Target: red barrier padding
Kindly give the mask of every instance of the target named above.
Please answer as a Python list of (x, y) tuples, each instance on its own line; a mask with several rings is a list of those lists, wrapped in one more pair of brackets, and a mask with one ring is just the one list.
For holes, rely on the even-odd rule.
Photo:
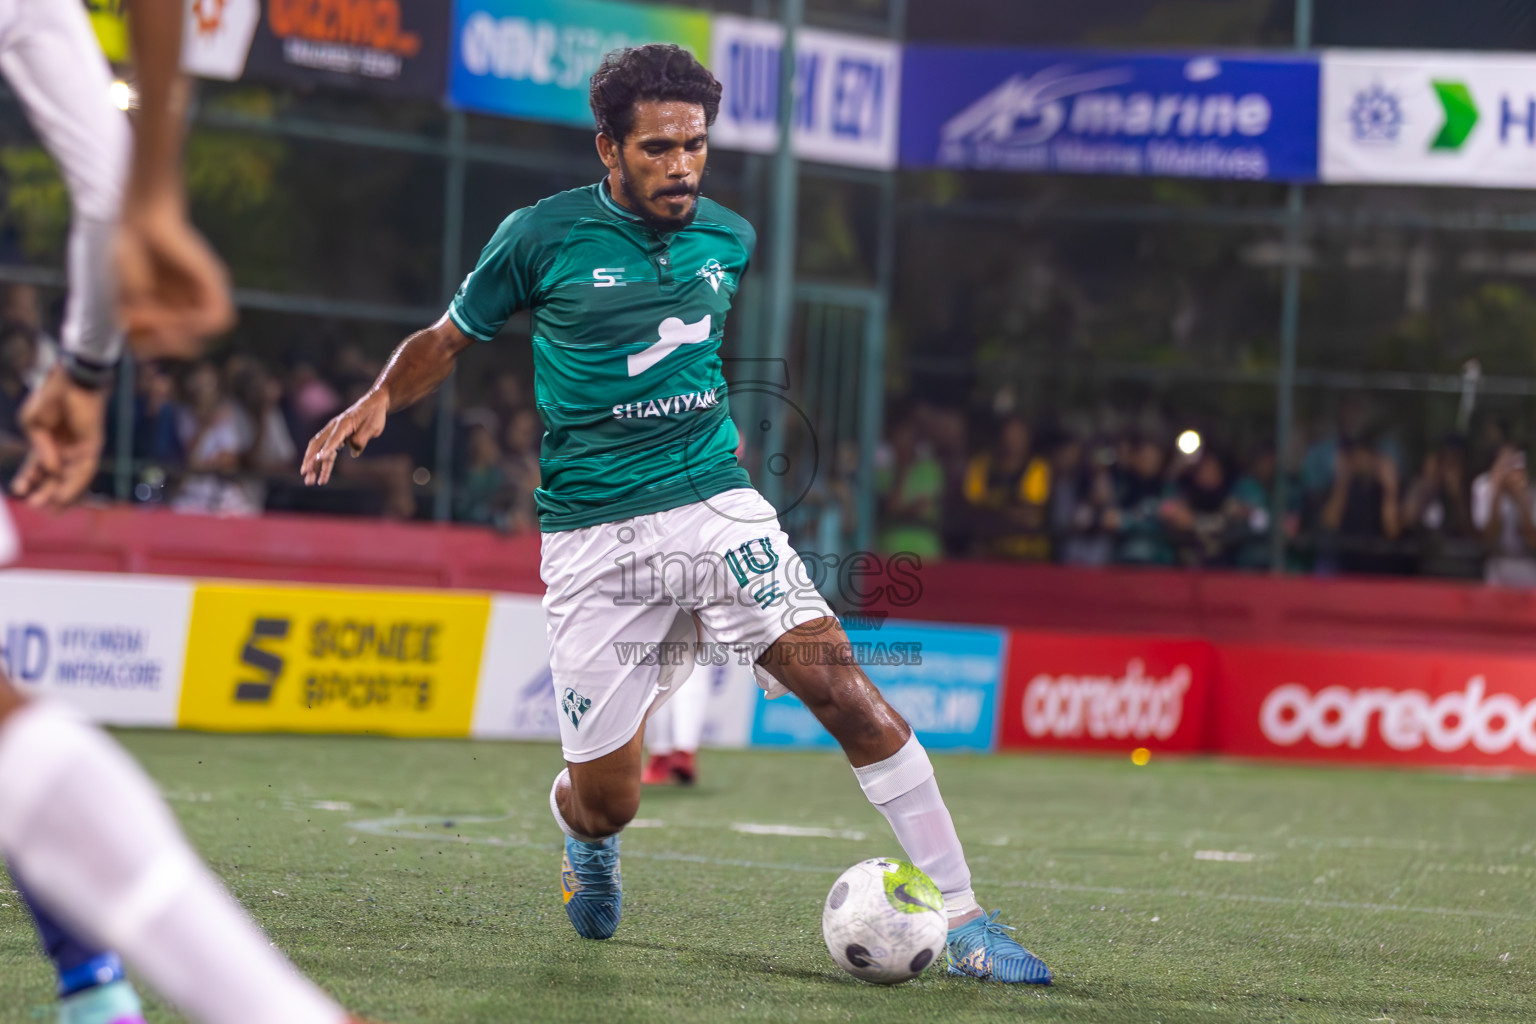
[(1208, 641), (1120, 635), (1064, 634), (1016, 630), (1009, 635), (998, 744), (1005, 749), (1057, 748), (1124, 752), (1139, 746), (1153, 750), (1193, 753), (1208, 749), (1208, 718), (1213, 686), (1214, 653)]
[(403, 587), (444, 588), (541, 593), (538, 534), (500, 535), (484, 528), (451, 524), (407, 523), (319, 516), (269, 515), (258, 518), (227, 518), (130, 507), (78, 508), (56, 515), (11, 505), (23, 540), (22, 567)]
[(859, 593), (874, 595), (873, 608), (897, 618), (998, 625), (1013, 628), (1199, 636), (1216, 640), (1490, 649), (1536, 652), (1536, 592), (1421, 579), (1277, 577), (1260, 574), (1147, 569), (1098, 569), (971, 562), (941, 562), (914, 569), (904, 566), (857, 580)]
[(1460, 651), (1319, 648), (1271, 645), (1219, 645), (1217, 652), (1219, 683), (1214, 704), (1216, 752), (1249, 757), (1435, 767), (1491, 767), (1536, 770), (1536, 658)]

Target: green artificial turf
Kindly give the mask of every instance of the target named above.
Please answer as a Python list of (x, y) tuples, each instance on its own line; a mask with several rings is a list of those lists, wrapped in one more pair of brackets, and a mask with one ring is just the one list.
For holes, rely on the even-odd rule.
[[(1303, 1022), (1536, 1021), (1536, 780), (1166, 760), (1138, 769), (1127, 758), (935, 757), (940, 779), (969, 852), (977, 892), (1058, 974), (1049, 990), (946, 977), (939, 968), (896, 988), (870, 987), (840, 973), (823, 949), (819, 925), (821, 901), (840, 870), (862, 858), (900, 853), (882, 818), (865, 803), (847, 766), (831, 753), (705, 752), (698, 789), (650, 792), (624, 843), (625, 919), (615, 939), (597, 944), (575, 938), (558, 900), (559, 839), (545, 806), (559, 751), (546, 745), (124, 732), (122, 739), (160, 782), (197, 846), (284, 950), (359, 1014), (394, 1024), (529, 1021), (846, 1021)], [(14, 895), (0, 898), (0, 1021), (44, 1020), (51, 977)], [(740, 824), (825, 830), (825, 835), (747, 835)], [(151, 1021), (179, 1020), (156, 1005)]]

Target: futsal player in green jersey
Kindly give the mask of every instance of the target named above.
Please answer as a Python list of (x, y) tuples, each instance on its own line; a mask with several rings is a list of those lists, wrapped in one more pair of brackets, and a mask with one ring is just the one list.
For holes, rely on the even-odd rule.
[[(938, 884), (950, 922), (948, 971), (1005, 982), (1050, 983), (1050, 971), (977, 904), (962, 848), (925, 750), (851, 657), (846, 636), (735, 454), (738, 444), (719, 352), (727, 315), (755, 248), (755, 233), (747, 221), (699, 193), (722, 87), (692, 55), (677, 46), (654, 44), (610, 53), (592, 77), (590, 94), (604, 179), (513, 212), (496, 231), (441, 320), (402, 342), (369, 392), (320, 431), (309, 444), (301, 469), (307, 484), (326, 484), (342, 446), (358, 453), (382, 431), (387, 416), (431, 393), (446, 377), (457, 355), (476, 342), (490, 342), (515, 311), (531, 310), (536, 402), (546, 427), (540, 462), (541, 575), (564, 760), (549, 797), (553, 816), (566, 837), (561, 886), (569, 919), (583, 938), (608, 939), (621, 921), (620, 834), (640, 807), (644, 721), (692, 671), (696, 643), (752, 653), (757, 679), (771, 697), (793, 692), (840, 742), (865, 793), (889, 821), (909, 858)], [(632, 657), (636, 644), (663, 644), (654, 657)]]

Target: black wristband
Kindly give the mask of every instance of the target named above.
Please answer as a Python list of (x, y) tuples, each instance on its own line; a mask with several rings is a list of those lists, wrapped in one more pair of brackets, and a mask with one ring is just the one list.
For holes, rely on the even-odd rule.
[(104, 390), (113, 383), (116, 366), (89, 359), (78, 354), (66, 351), (61, 355), (61, 364), (64, 371), (74, 383), (81, 387), (92, 390)]

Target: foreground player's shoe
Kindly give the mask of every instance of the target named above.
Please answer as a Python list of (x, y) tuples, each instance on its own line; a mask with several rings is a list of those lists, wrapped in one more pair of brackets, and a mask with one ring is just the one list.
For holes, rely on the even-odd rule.
[(690, 786), (695, 784), (697, 777), (697, 770), (695, 753), (686, 751), (676, 751), (672, 756), (672, 761), (670, 767), (671, 773), (680, 785)]
[(124, 979), (96, 986), (63, 998), (58, 1003), (58, 1024), (145, 1024), (140, 1001), (132, 985)]
[(668, 785), (673, 783), (673, 754), (653, 754), (649, 759), (642, 773), (641, 781), (643, 785)]
[(616, 931), (621, 917), (622, 895), (619, 862), (619, 835), (614, 835), (597, 844), (585, 843), (566, 837), (561, 876), (562, 893), (568, 917), (580, 936), (591, 939), (608, 939)]
[(994, 911), (949, 931), (945, 954), (949, 974), (962, 975), (1008, 983), (1051, 984), (1052, 976), (1046, 965), (1008, 934), (1014, 927), (1001, 924), (996, 920), (1001, 911)]

